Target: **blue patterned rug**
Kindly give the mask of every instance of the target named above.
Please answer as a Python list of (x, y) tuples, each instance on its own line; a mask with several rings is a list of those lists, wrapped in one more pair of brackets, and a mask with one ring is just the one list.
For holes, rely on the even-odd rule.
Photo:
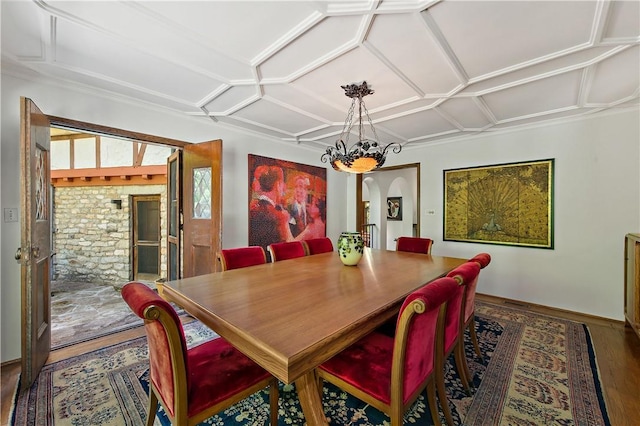
[[(588, 329), (582, 324), (534, 314), (518, 309), (481, 303), (477, 307), (477, 332), (485, 362), (478, 360), (471, 349), (466, 350), (475, 389), (472, 396), (466, 395), (450, 361), (446, 366), (447, 392), (455, 423), (469, 425), (505, 425), (574, 424), (609, 425)], [(96, 425), (143, 425), (145, 421), (148, 390), (148, 364), (146, 338), (139, 338), (45, 366), (30, 391), (17, 395), (11, 419), (13, 425), (67, 425), (71, 426)], [(389, 421), (387, 416), (331, 385), (325, 385), (323, 392), (324, 410), (332, 425), (347, 425), (388, 426)], [(202, 425), (268, 425), (268, 391), (263, 390), (202, 423)], [(279, 426), (304, 425), (304, 419), (294, 386), (280, 383)], [(433, 424), (425, 400), (422, 395), (405, 415), (405, 424)], [(185, 327), (189, 346), (216, 336), (208, 329), (196, 322)], [(156, 425), (170, 425), (163, 409), (159, 407)]]

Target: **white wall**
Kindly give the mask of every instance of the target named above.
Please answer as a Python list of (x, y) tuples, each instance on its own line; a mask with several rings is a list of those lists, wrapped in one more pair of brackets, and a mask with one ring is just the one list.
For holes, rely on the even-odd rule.
[[(469, 257), (483, 250), (493, 256), (492, 264), (482, 272), (478, 291), (485, 293), (619, 320), (623, 320), (623, 239), (626, 232), (640, 232), (640, 116), (636, 110), (589, 119), (417, 148), (405, 148), (401, 154), (389, 154), (387, 166), (421, 162), (421, 235), (435, 239), (433, 254)], [(223, 142), (223, 247), (243, 245), (247, 240), (247, 153), (255, 154), (321, 166), (320, 153), (238, 132), (201, 120), (185, 118), (130, 101), (118, 100), (72, 90), (67, 87), (39, 84), (6, 73), (2, 75), (1, 194), (2, 207), (19, 207), (19, 96), (30, 97), (46, 114), (193, 142), (221, 138)], [(442, 171), (446, 169), (532, 160), (555, 157), (555, 250), (550, 250), (442, 241)], [(1, 362), (20, 357), (20, 269), (13, 256), (20, 243), (19, 223), (1, 223), (1, 277), (0, 286)], [(341, 231), (355, 229), (355, 176), (335, 172), (328, 168), (327, 234), (335, 241)], [(436, 215), (426, 216), (426, 210), (435, 210)]]
[[(421, 235), (434, 239), (433, 254), (468, 258), (483, 250), (491, 254), (493, 263), (481, 273), (478, 292), (619, 320), (623, 320), (623, 256), (624, 234), (631, 232), (640, 232), (640, 114), (635, 110), (525, 130), (486, 136), (416, 149), (406, 149), (396, 157), (387, 158), (390, 165), (421, 161)], [(554, 205), (554, 250), (457, 242), (443, 241), (443, 170), (458, 168), (542, 159), (555, 158)], [(437, 215), (426, 215), (426, 210), (435, 210)]]
[[(32, 99), (45, 114), (191, 142), (219, 139), (223, 139), (223, 247), (246, 246), (248, 239), (248, 153), (323, 167), (328, 166), (320, 161), (321, 153), (303, 148), (295, 144), (286, 144), (235, 131), (205, 119), (188, 118), (127, 100), (108, 98), (97, 92), (81, 92), (75, 88), (37, 83), (30, 79), (8, 74), (3, 71), (1, 78), (1, 107), (2, 113), (1, 132), (1, 208), (20, 207), (19, 97), (24, 96)], [(0, 362), (20, 358), (20, 314), (21, 310), (20, 281), (20, 268), (13, 256), (20, 243), (20, 222), (5, 223), (1, 221), (1, 242), (0, 321), (1, 327)], [(343, 173), (339, 173), (328, 167), (327, 176), (327, 235), (335, 242), (341, 231), (348, 229), (346, 211), (342, 206), (347, 198), (347, 184), (356, 185)]]
[[(413, 236), (413, 224), (417, 222), (417, 167), (397, 170), (384, 170), (368, 174), (363, 178), (363, 202), (364, 200), (364, 187), (367, 191), (370, 208), (371, 223), (376, 225), (370, 247), (395, 250), (395, 240), (401, 236)], [(387, 197), (402, 197), (403, 216), (401, 221), (387, 220)]]

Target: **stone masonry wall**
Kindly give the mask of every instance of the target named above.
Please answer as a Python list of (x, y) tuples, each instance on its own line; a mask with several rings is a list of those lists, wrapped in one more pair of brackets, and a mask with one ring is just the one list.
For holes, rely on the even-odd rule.
[[(101, 284), (122, 285), (134, 278), (131, 266), (132, 220), (131, 195), (160, 195), (161, 237), (161, 276), (166, 278), (166, 185), (147, 185), (145, 186), (112, 186), (56, 187), (54, 193), (54, 220), (53, 251), (55, 252), (53, 272), (53, 279)], [(121, 200), (122, 208), (118, 210), (112, 200)]]

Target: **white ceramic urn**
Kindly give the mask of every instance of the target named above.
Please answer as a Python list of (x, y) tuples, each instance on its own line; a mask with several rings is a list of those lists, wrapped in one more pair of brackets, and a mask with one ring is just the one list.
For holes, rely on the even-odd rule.
[(344, 265), (351, 266), (357, 265), (363, 255), (364, 245), (364, 240), (359, 232), (342, 232), (338, 239), (337, 246), (338, 252), (340, 259)]

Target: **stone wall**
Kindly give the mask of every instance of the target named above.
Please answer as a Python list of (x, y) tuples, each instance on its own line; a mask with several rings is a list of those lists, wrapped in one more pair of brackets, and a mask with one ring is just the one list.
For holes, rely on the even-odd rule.
[[(166, 277), (166, 185), (153, 185), (137, 186), (124, 186), (55, 187), (54, 192), (53, 250), (55, 254), (53, 264), (53, 280), (75, 281), (102, 284), (122, 285), (133, 278), (131, 254), (132, 234), (132, 216), (131, 203), (133, 195), (160, 195), (161, 237), (161, 277)], [(121, 200), (121, 210), (111, 201)]]

